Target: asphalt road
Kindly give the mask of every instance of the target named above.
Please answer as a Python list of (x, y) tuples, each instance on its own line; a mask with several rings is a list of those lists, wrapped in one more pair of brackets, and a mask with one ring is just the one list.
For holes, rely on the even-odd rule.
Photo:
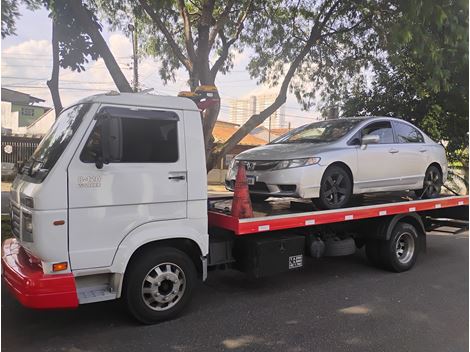
[(284, 274), (257, 281), (250, 281), (242, 274), (235, 272), (212, 273), (206, 283), (199, 284), (190, 307), (181, 318), (151, 326), (141, 326), (128, 317), (123, 307), (117, 301), (83, 306), (76, 310), (60, 311), (34, 311), (22, 308), (6, 291), (2, 289), (2, 351), (50, 351), (73, 352), (98, 351), (259, 351), (375, 351), (468, 351), (469, 328), (468, 313), (468, 231), (454, 236), (444, 232), (434, 232), (428, 238), (428, 249), (426, 255), (421, 255), (414, 269), (402, 274), (388, 273), (369, 266), (362, 251), (351, 257), (310, 260), (302, 271)]

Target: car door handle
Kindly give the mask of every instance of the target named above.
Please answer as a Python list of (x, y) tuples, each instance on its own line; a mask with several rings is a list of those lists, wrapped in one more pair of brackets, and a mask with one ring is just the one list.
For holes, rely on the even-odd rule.
[(400, 151), (398, 150), (393, 148), (389, 150), (389, 153), (393, 153), (391, 154), (397, 153)]
[(187, 178), (183, 175), (179, 175), (181, 176), (169, 176), (168, 179), (173, 180), (178, 180), (176, 181), (184, 180)]
[(419, 151), (422, 153), (427, 151), (427, 149), (420, 149)]

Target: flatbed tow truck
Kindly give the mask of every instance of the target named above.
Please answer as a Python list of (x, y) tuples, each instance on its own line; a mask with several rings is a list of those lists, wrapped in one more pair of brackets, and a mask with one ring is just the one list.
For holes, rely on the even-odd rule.
[(254, 217), (241, 219), (231, 216), (231, 197), (208, 197), (200, 111), (195, 103), (186, 97), (166, 97), (141, 94), (112, 93), (89, 97), (64, 110), (29, 162), (24, 167), (13, 183), (10, 197), (13, 238), (3, 242), (2, 273), (5, 282), (15, 297), (26, 307), (41, 309), (74, 308), (84, 304), (122, 298), (132, 315), (143, 323), (154, 323), (178, 315), (189, 301), (197, 278), (205, 280), (212, 269), (235, 269), (257, 278), (282, 272), (301, 269), (307, 256), (313, 257), (350, 255), (363, 246), (372, 265), (397, 272), (411, 269), (426, 244), (426, 232), (440, 218), (453, 219), (467, 227), (469, 196), (444, 196), (434, 199), (420, 200), (408, 193), (364, 195), (348, 208), (318, 212), (309, 201), (281, 198), (253, 204)]

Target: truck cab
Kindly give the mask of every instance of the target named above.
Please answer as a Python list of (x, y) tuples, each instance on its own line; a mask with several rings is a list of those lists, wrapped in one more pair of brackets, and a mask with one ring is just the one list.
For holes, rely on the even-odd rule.
[[(5, 280), (16, 283), (15, 294), (26, 305), (38, 308), (46, 308), (57, 303), (52, 302), (47, 287), (53, 281), (70, 293), (75, 289), (76, 295), (61, 305), (70, 306), (119, 297), (127, 267), (137, 253), (145, 251), (152, 246), (168, 244), (186, 254), (200, 275), (204, 275), (208, 250), (207, 207), (207, 185), (202, 128), (200, 112), (194, 102), (186, 98), (134, 93), (112, 93), (88, 97), (63, 110), (54, 125), (14, 181), (10, 196), (13, 239), (4, 244), (4, 272)], [(170, 268), (165, 277), (174, 279), (174, 268)], [(170, 280), (163, 280), (171, 290)], [(55, 289), (56, 298), (62, 294)], [(35, 279), (31, 281), (31, 270)], [(38, 291), (30, 290), (33, 285)]]

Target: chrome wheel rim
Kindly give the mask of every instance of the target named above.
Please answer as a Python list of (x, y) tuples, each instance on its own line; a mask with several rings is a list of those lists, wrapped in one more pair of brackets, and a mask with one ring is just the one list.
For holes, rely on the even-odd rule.
[(323, 195), (326, 201), (331, 205), (337, 205), (342, 203), (345, 199), (347, 195), (347, 191), (346, 178), (343, 174), (339, 173), (334, 173), (327, 177), (324, 184), (324, 188)]
[(145, 277), (142, 284), (142, 298), (147, 307), (153, 310), (160, 311), (168, 310), (177, 304), (183, 296), (186, 288), (186, 279), (183, 271), (177, 264), (165, 262), (167, 263), (161, 263), (150, 270)]
[(431, 196), (440, 193), (440, 188), (441, 190), (442, 183), (440, 179), (440, 175), (438, 171), (436, 170), (429, 170), (425, 178), (425, 187), (427, 196)]
[(403, 264), (407, 264), (412, 258), (414, 253), (415, 247), (415, 243), (413, 235), (407, 232), (404, 232), (398, 236), (395, 247), (396, 255), (399, 262)]

